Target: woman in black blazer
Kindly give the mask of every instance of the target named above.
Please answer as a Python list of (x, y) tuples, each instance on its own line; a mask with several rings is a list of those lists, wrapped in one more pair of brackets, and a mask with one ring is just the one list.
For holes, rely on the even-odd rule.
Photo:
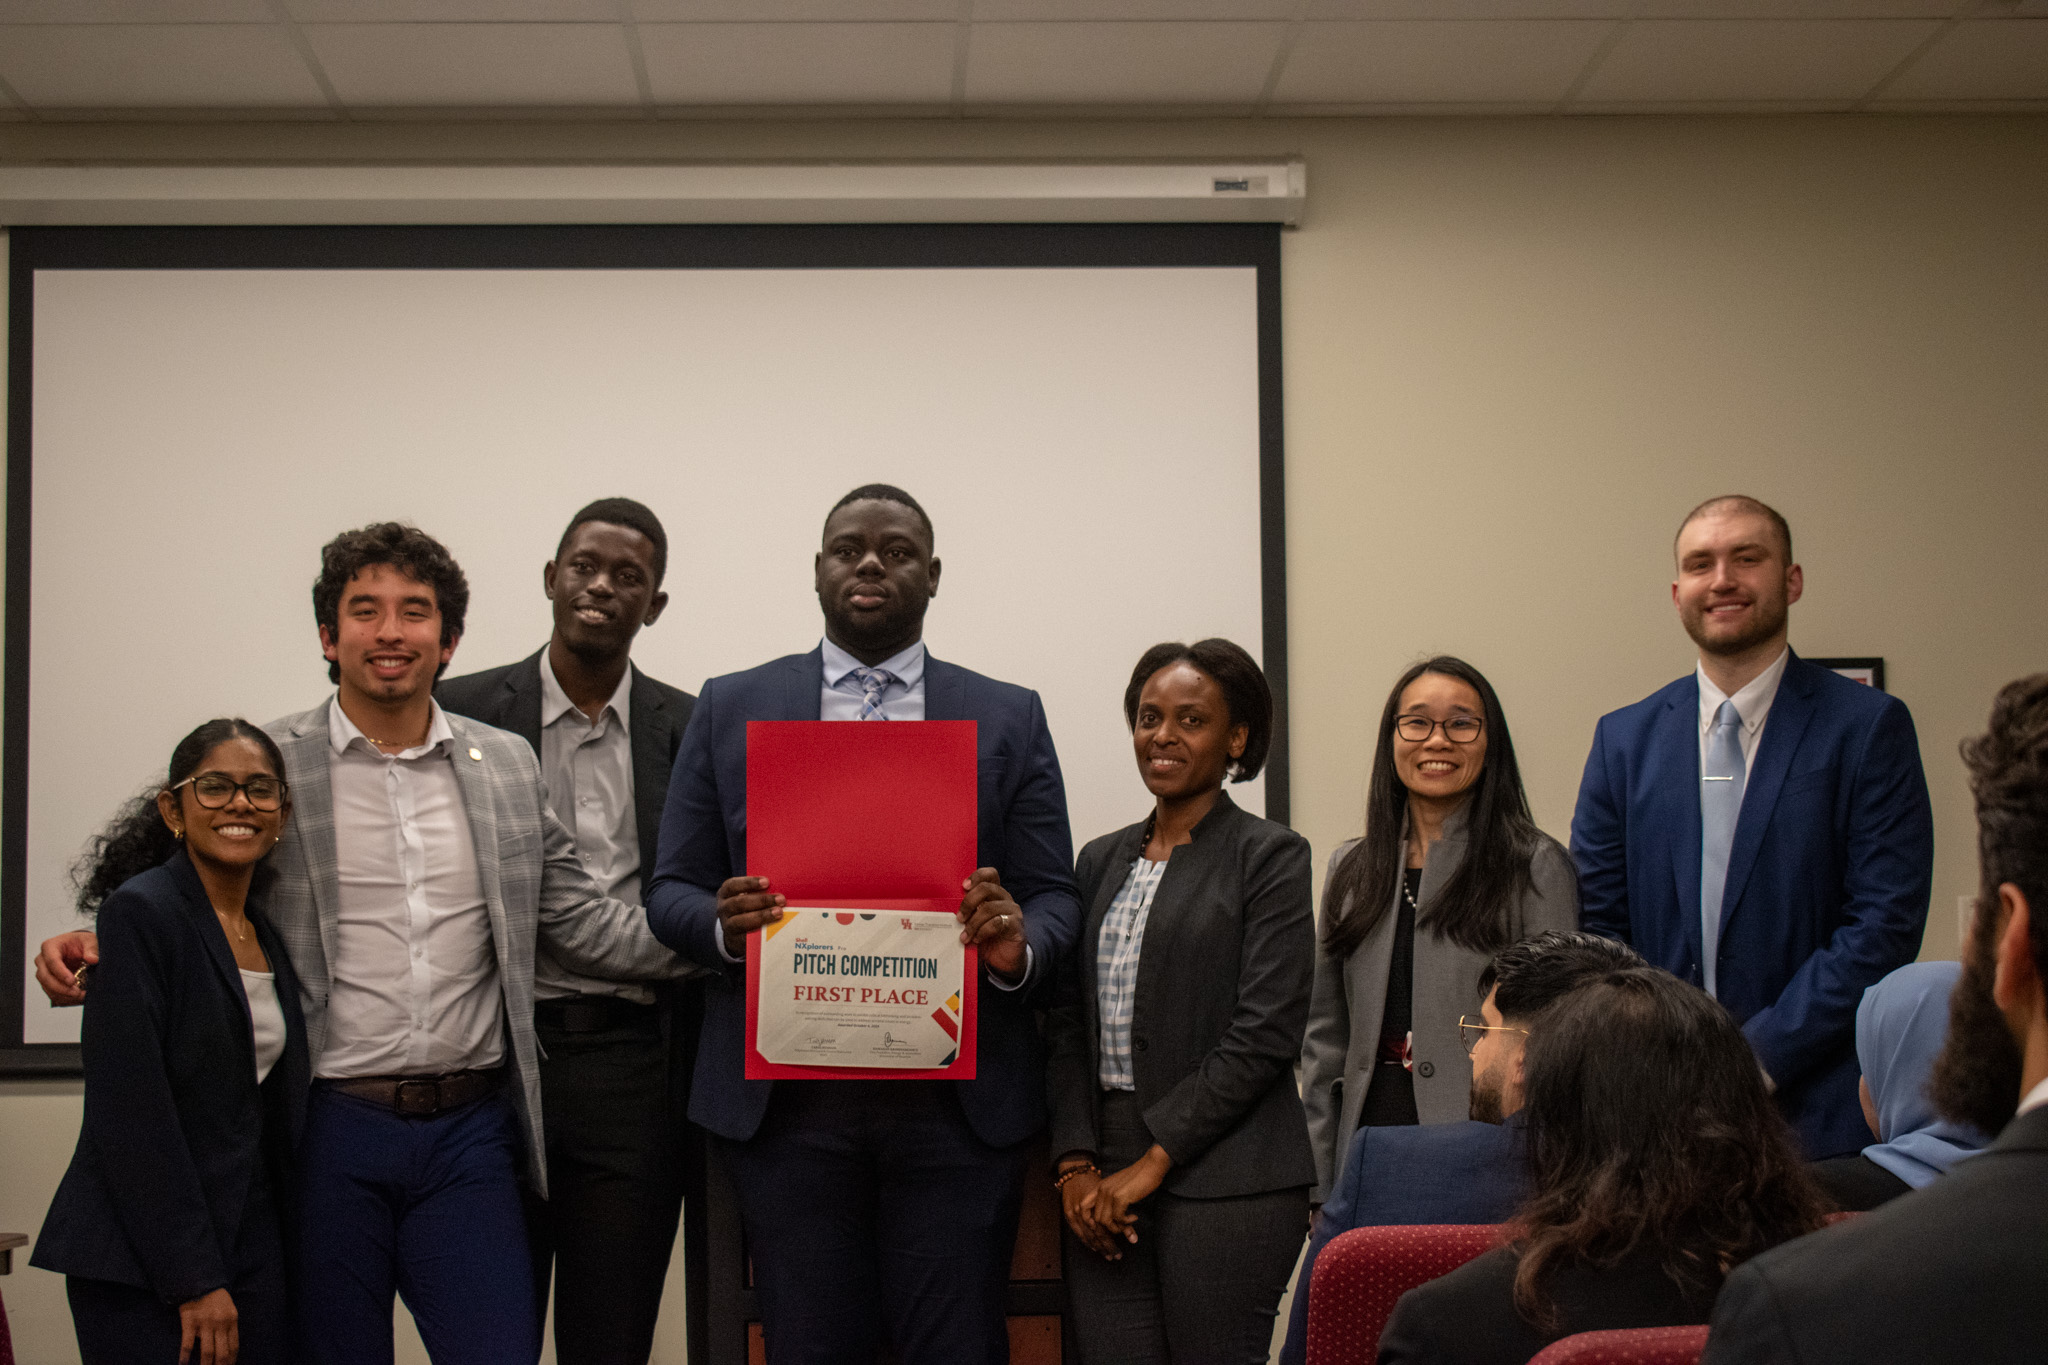
[(132, 801), (77, 867), (82, 909), (97, 908), (98, 962), (91, 970), (83, 1023), (85, 1109), (78, 1147), (44, 1223), (31, 1263), (64, 1274), (83, 1362), (129, 1365), (264, 1365), (289, 1359), (282, 1221), (290, 1154), (302, 1119), (309, 1072), (298, 985), (278, 938), (250, 901), (264, 859), (279, 840), (289, 809), (282, 759), (268, 735), (243, 720), (214, 720), (177, 745), (163, 789)]
[(1764, 1250), (1822, 1226), (1825, 1205), (1769, 1095), (1754, 1053), (1729, 1014), (1705, 992), (1656, 968), (1622, 970), (1567, 994), (1531, 1023), (1523, 1064), (1532, 1195), (1509, 1226), (1514, 1240), (1402, 1296), (1378, 1344), (1380, 1365), (1520, 1365), (1561, 1336), (1590, 1331), (1706, 1324), (1721, 1283), (1733, 1268)]
[(1304, 1238), (1315, 1169), (1293, 1071), (1308, 1013), (1313, 964), (1310, 854), (1300, 835), (1240, 809), (1221, 791), (1225, 778), (1247, 781), (1261, 768), (1270, 743), (1273, 706), (1264, 676), (1244, 650), (1226, 640), (1156, 646), (1139, 661), (1124, 698), (1140, 774), (1156, 803), (1149, 819), (1093, 841), (1080, 853), (1076, 877), (1088, 910), (1050, 1017), (1048, 1082), (1056, 1172), (1067, 1224), (1066, 1282), (1081, 1355), (1085, 1362), (1265, 1361), (1276, 1310)]

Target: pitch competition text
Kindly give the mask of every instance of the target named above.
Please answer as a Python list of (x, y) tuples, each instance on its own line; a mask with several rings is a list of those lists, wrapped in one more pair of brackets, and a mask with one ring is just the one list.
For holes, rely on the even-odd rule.
[[(939, 964), (936, 958), (866, 954), (842, 954), (799, 950), (792, 954), (791, 970), (798, 975), (831, 976), (843, 979), (900, 980), (904, 979), (935, 980), (939, 975)], [(864, 985), (816, 985), (800, 983), (794, 986), (795, 1001), (884, 1005), (933, 1005), (927, 990), (900, 986)]]

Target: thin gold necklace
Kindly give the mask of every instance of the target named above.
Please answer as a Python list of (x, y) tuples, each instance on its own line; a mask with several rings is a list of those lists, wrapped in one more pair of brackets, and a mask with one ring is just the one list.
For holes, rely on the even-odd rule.
[(242, 922), (244, 931), (235, 931), (224, 912), (215, 907), (214, 912), (224, 928), (235, 941), (246, 943), (250, 941), (249, 926), (245, 916)]

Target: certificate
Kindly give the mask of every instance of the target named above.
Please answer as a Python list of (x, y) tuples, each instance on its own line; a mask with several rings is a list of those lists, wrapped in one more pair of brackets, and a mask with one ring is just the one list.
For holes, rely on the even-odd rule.
[(766, 878), (786, 902), (785, 916), (747, 935), (745, 1075), (749, 1078), (971, 1079), (976, 1071), (978, 952), (961, 942), (957, 913), (965, 882), (976, 866), (977, 804), (976, 725), (972, 722), (749, 722), (746, 872)]
[(758, 1003), (754, 1048), (768, 1064), (930, 1070), (949, 1068), (959, 1056), (967, 954), (954, 913), (922, 910), (864, 911), (808, 907), (788, 909), (783, 919), (764, 927), (749, 962), (750, 994)]

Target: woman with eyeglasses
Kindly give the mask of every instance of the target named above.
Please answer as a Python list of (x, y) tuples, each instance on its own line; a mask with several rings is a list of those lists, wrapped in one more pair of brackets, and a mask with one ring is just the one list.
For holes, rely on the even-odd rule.
[(279, 841), (290, 809), (281, 756), (270, 736), (244, 720), (218, 719), (200, 726), (176, 745), (163, 786), (130, 801), (73, 868), (81, 911), (97, 911), (98, 959), (88, 979), (83, 1021), (84, 1119), (75, 1155), (47, 1215), (31, 1264), (64, 1274), (83, 1364), (265, 1365), (289, 1359), (281, 1202), (289, 1190), (288, 1165), (310, 1079), (296, 977), (258, 905), (267, 856)]
[(1330, 859), (1323, 902), (1311, 1015), (1303, 1051), (1303, 1094), (1319, 1172), (1318, 1203), (1326, 1194), (1357, 1127), (1456, 1122), (1473, 1116), (1471, 1075), (1460, 1039), (1460, 1017), (1476, 1014), (1479, 977), (1494, 952), (1532, 934), (1577, 928), (1577, 886), (1568, 853), (1533, 823), (1501, 704), (1486, 677), (1462, 659), (1438, 655), (1410, 668), (1394, 685), (1380, 719), (1363, 837), (1339, 846)]

